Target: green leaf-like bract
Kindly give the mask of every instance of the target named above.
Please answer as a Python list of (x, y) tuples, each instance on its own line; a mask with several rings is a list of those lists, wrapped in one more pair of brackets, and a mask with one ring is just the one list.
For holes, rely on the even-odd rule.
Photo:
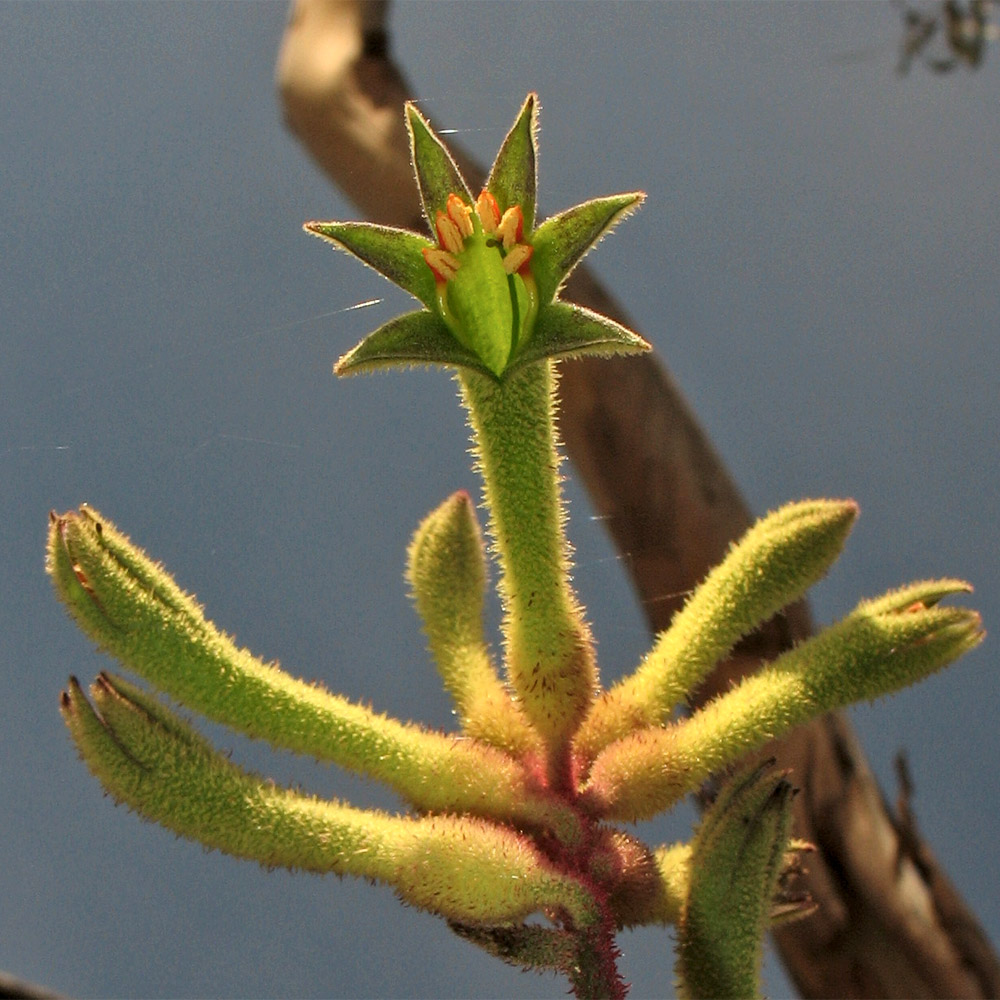
[(371, 333), (336, 363), (335, 372), (340, 375), (364, 373), (391, 367), (423, 365), (452, 367), (476, 371), (492, 378), (494, 374), (479, 357), (457, 340), (441, 319), (426, 310), (405, 314), (390, 321)]
[(617, 354), (631, 354), (646, 350), (650, 347), (642, 337), (616, 322), (582, 307), (566, 303), (556, 302), (540, 310), (532, 336), (515, 355), (507, 371), (512, 372), (547, 359), (560, 359), (588, 355), (609, 356)]
[(366, 223), (309, 222), (302, 228), (350, 253), (409, 293), (429, 309), (434, 310), (436, 297), (434, 278), (422, 255), (422, 250), (435, 245), (425, 237), (407, 230)]
[(447, 148), (413, 104), (406, 104), (406, 122), (411, 142), (411, 153), (423, 210), (430, 229), (434, 231), (437, 212), (446, 210), (448, 196), (453, 193), (470, 203), (473, 197), (466, 183)]
[(538, 103), (537, 95), (531, 92), (526, 99), (516, 120), (502, 144), (488, 178), (485, 187), (496, 199), (501, 213), (518, 204), (522, 210), (526, 235), (530, 235), (534, 227), (536, 210)]

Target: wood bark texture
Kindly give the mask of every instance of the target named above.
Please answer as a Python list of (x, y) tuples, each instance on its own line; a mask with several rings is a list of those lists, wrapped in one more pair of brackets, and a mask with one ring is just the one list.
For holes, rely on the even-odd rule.
[[(801, 790), (795, 801), (796, 834), (818, 846), (799, 885), (819, 904), (816, 914), (777, 931), (775, 941), (790, 976), (804, 997), (994, 997), (1000, 995), (1000, 964), (983, 932), (918, 833), (905, 807), (894, 813), (880, 792), (846, 718), (834, 713), (799, 729), (770, 748)], [(664, 629), (684, 598), (752, 522), (743, 500), (672, 379), (656, 357), (567, 361), (561, 367), (561, 431), (564, 444), (626, 563), (653, 633)], [(295, 0), (278, 58), (277, 79), (287, 124), (323, 170), (357, 206), (363, 219), (424, 231), (401, 112), (403, 101), (416, 97), (391, 57), (386, 2), (347, 0)], [(787, 608), (740, 644), (734, 655), (717, 669), (698, 696), (701, 702), (811, 633), (808, 609), (803, 601)], [(621, 308), (582, 266), (573, 275), (564, 296), (632, 326)], [(484, 177), (483, 167), (459, 157), (461, 167), (473, 186)]]

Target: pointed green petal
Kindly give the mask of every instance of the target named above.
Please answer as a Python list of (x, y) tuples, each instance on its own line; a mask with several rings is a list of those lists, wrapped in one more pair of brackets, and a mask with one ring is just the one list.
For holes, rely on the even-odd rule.
[(727, 785), (706, 815), (693, 842), (690, 889), (677, 930), (679, 996), (691, 998), (732, 998), (736, 1000), (758, 996), (764, 937), (787, 846), (791, 819), (792, 786), (781, 776), (759, 768)]
[(431, 310), (436, 306), (435, 280), (420, 251), (436, 245), (425, 237), (410, 231), (368, 223), (310, 222), (303, 225), (305, 230), (332, 243), (337, 247), (353, 255), (412, 295)]
[(644, 338), (616, 322), (589, 310), (569, 303), (555, 302), (541, 308), (532, 333), (507, 368), (508, 373), (547, 358), (562, 358), (592, 355), (634, 354), (650, 350), (651, 346)]
[(485, 187), (496, 199), (501, 213), (515, 205), (521, 205), (525, 234), (529, 239), (535, 223), (537, 181), (536, 174), (537, 152), (538, 102), (537, 94), (529, 93), (514, 124), (505, 139), (495, 161)]
[(445, 210), (448, 195), (453, 192), (468, 203), (472, 203), (474, 199), (458, 168), (446, 147), (425, 119), (411, 102), (405, 105), (407, 127), (410, 135), (412, 159), (425, 216), (431, 232), (435, 232), (436, 212)]
[(530, 266), (538, 284), (540, 302), (547, 303), (554, 298), (564, 280), (586, 253), (623, 218), (637, 209), (646, 195), (640, 192), (630, 192), (591, 200), (545, 220), (534, 233), (531, 241), (535, 251)]
[(564, 908), (583, 923), (592, 919), (593, 904), (586, 889), (570, 876), (559, 874), (526, 837), (510, 829), (467, 816), (400, 817), (325, 801), (281, 788), (238, 767), (156, 699), (118, 678), (102, 674), (91, 690), (96, 712), (73, 678), (61, 700), (62, 715), (88, 767), (115, 798), (179, 834), (238, 857), (256, 860), (265, 865), (364, 877), (392, 885), (406, 902), (457, 921), (507, 923), (551, 907)]
[(442, 320), (436, 315), (423, 309), (397, 317), (371, 333), (336, 363), (333, 371), (339, 375), (350, 375), (369, 372), (390, 367), (411, 367), (417, 365), (438, 365), (448, 367), (469, 369), (496, 378), (493, 373), (478, 356), (460, 344)]

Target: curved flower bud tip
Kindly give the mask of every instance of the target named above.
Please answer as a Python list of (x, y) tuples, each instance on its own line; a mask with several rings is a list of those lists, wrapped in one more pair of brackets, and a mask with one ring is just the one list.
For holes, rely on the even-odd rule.
[(528, 755), (541, 756), (541, 742), (517, 703), (511, 699), (492, 662), (483, 632), (483, 613), (486, 588), (486, 554), (471, 498), (465, 491), (458, 491), (427, 516), (415, 532), (408, 551), (407, 579), (433, 655), (445, 687), (453, 697), (464, 733), (522, 758)]

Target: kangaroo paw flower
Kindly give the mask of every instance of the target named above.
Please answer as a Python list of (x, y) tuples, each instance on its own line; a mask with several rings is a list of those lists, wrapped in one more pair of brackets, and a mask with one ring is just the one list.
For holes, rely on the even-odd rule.
[(51, 516), (47, 566), (57, 592), (83, 630), (132, 671), (184, 705), (252, 737), (266, 739), (275, 746), (327, 760), (384, 782), (418, 809), (488, 814), (497, 808), (506, 819), (518, 814), (523, 822), (575, 826), (573, 814), (539, 791), (532, 773), (508, 755), (486, 745), (431, 732), (417, 725), (400, 722), (298, 679), (242, 650), (205, 618), (201, 608), (171, 577), (94, 509), (85, 506), (77, 512)]
[(837, 558), (858, 514), (854, 501), (819, 500), (791, 503), (759, 520), (697, 588), (635, 672), (609, 690), (593, 710), (576, 737), (575, 748), (588, 761), (610, 741), (642, 725), (655, 725), (666, 721), (677, 704), (691, 692), (740, 639), (819, 580)]
[(347, 374), (396, 365), (437, 364), (499, 377), (524, 365), (587, 353), (631, 353), (650, 349), (645, 339), (606, 318), (558, 300), (559, 286), (587, 251), (642, 202), (642, 194), (636, 192), (592, 200), (549, 219), (535, 230), (538, 100), (530, 93), (498, 153), (483, 190), (474, 197), (443, 142), (411, 103), (405, 108), (414, 167), (424, 212), (433, 240), (414, 233), (363, 223), (310, 222), (304, 228), (363, 260), (419, 300), (426, 309), (400, 318), (376, 330), (337, 363), (336, 372)]
[[(639, 729), (610, 745), (595, 759), (584, 794), (602, 814), (630, 820), (650, 817), (696, 788), (706, 777), (817, 715), (860, 700), (872, 699), (904, 687), (942, 668), (979, 644), (984, 637), (979, 614), (966, 609), (936, 606), (944, 593), (969, 589), (959, 581), (929, 581), (860, 605), (843, 620), (785, 654), (687, 718), (665, 727), (655, 726)], [(926, 595), (933, 605), (927, 608), (920, 595)]]
[[(683, 996), (749, 997), (758, 991), (762, 936), (771, 922), (802, 917), (812, 904), (791, 890), (802, 843), (789, 840), (791, 785), (761, 768), (727, 783), (690, 844), (650, 847), (616, 824), (650, 818), (763, 744), (824, 712), (900, 688), (938, 669), (977, 645), (984, 635), (976, 612), (941, 605), (943, 598), (972, 589), (957, 579), (921, 581), (872, 600), (687, 716), (676, 711), (739, 640), (821, 578), (837, 557), (858, 512), (852, 500), (814, 500), (788, 505), (760, 520), (698, 587), (634, 672), (607, 690), (601, 687), (594, 637), (573, 587), (556, 424), (558, 360), (578, 355), (627, 354), (649, 349), (642, 337), (603, 316), (559, 299), (562, 284), (586, 253), (644, 199), (638, 191), (593, 199), (536, 224), (537, 97), (529, 93), (482, 187), (475, 195), (439, 136), (411, 103), (404, 108), (415, 175), (428, 231), (424, 234), (360, 222), (312, 222), (305, 229), (357, 257), (408, 292), (419, 307), (379, 327), (336, 363), (339, 375), (420, 364), (453, 367), (472, 433), (472, 456), (482, 479), (488, 551), (468, 494), (456, 492), (423, 520), (409, 545), (406, 576), (438, 672), (455, 705), (460, 729), (448, 734), (391, 718), (301, 680), (241, 649), (163, 569), (91, 507), (50, 517), (46, 566), (57, 594), (84, 632), (157, 691), (239, 733), (373, 777), (398, 794), (412, 812), (395, 816), (282, 788), (236, 766), (151, 693), (102, 672), (87, 696), (72, 677), (59, 706), (81, 757), (113, 797), (178, 834), (265, 865), (358, 876), (392, 886), (404, 901), (443, 916), (462, 937), (512, 964), (564, 973), (577, 997), (625, 998), (616, 935), (625, 928), (653, 924), (677, 926), (679, 987)], [(489, 555), (496, 565), (502, 641), (493, 655), (482, 625)]]

